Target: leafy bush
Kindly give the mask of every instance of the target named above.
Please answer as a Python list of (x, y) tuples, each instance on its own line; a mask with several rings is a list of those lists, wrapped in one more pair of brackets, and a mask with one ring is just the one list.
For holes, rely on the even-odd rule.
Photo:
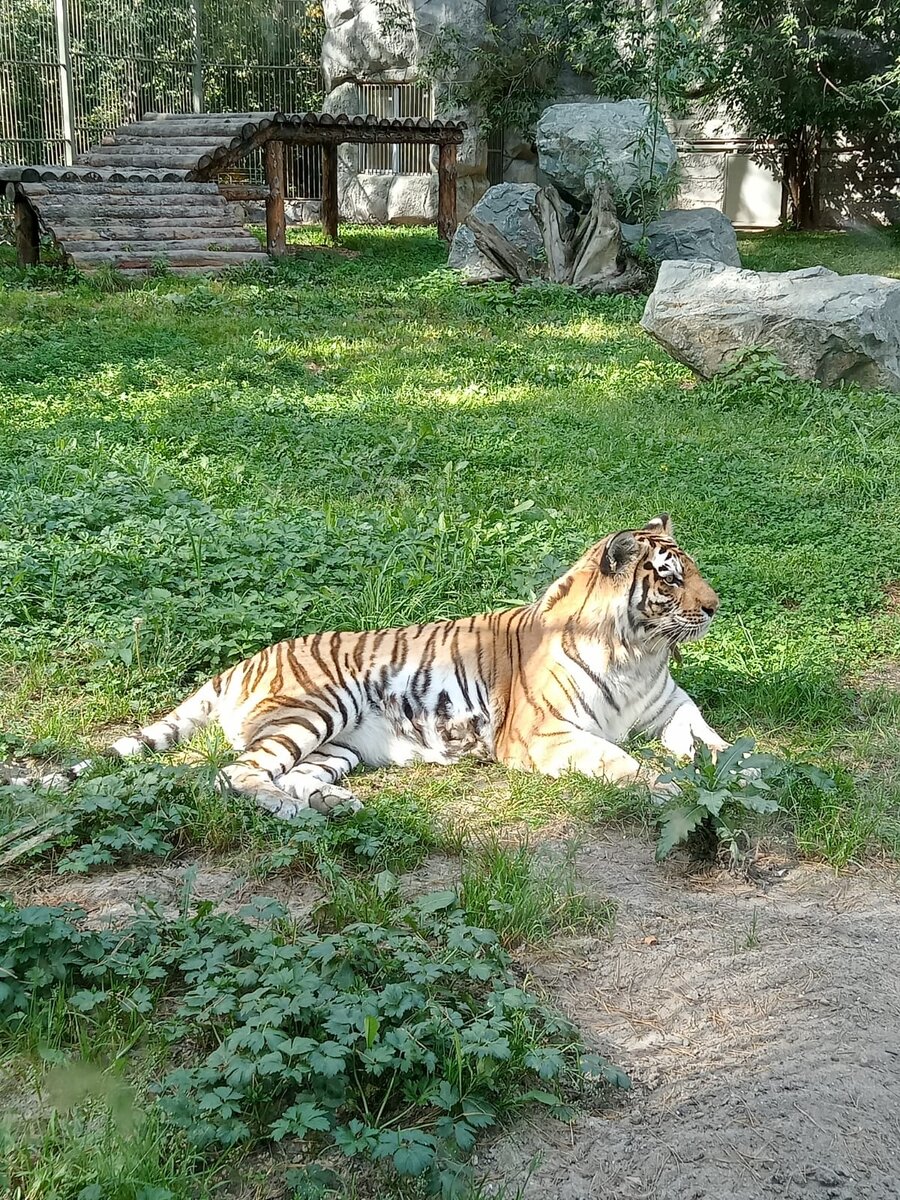
[(55, 824), (54, 839), (57, 845), (69, 849), (56, 866), (60, 872), (83, 873), (95, 865), (126, 861), (146, 855), (164, 858), (180, 843), (194, 810), (197, 774), (187, 768), (156, 763), (151, 766), (132, 764), (117, 766), (116, 772), (87, 779), (80, 785), (71, 805), (66, 807)]
[(660, 775), (660, 782), (674, 784), (679, 794), (679, 802), (667, 805), (659, 816), (660, 832), (655, 856), (661, 861), (677, 846), (692, 838), (711, 841), (713, 848), (726, 846), (732, 863), (740, 861), (750, 841), (744, 824), (749, 814), (770, 814), (779, 810), (780, 805), (773, 792), (775, 784), (786, 786), (791, 779), (802, 777), (813, 787), (823, 792), (835, 789), (834, 781), (817, 768), (804, 764), (789, 764), (770, 755), (756, 752), (754, 742), (745, 737), (714, 757), (707, 747), (699, 746), (691, 763), (671, 766)]
[(303, 1138), (312, 1153), (327, 1146), (389, 1163), (399, 1175), (421, 1177), (429, 1191), (450, 1194), (465, 1176), (464, 1160), (478, 1133), (506, 1113), (535, 1102), (559, 1117), (567, 1111), (564, 1090), (585, 1074), (627, 1087), (626, 1077), (595, 1056), (585, 1056), (574, 1028), (517, 985), (495, 932), (469, 924), (453, 892), (437, 892), (404, 906), (394, 896), (389, 925), (361, 921), (324, 934), (297, 934), (280, 904), (259, 899), (235, 915), (217, 914), (204, 902), (195, 917), (165, 923), (151, 911), (124, 931), (82, 931), (75, 909), (0, 909), (3, 952), (0, 1018), (12, 1027), (25, 1025), (36, 1006), (63, 1009), (74, 1026), (98, 1022), (116, 1005), (151, 1016), (163, 995), (178, 1002), (162, 1029), (163, 1040), (199, 1057), (166, 1075), (158, 1085), (160, 1109), (198, 1147), (249, 1145), (267, 1139)]
[(161, 942), (157, 924), (150, 919), (138, 922), (126, 930), (87, 930), (80, 925), (86, 914), (75, 906), (35, 906), (19, 909), (7, 900), (0, 903), (0, 1027), (12, 1032), (25, 1025), (36, 1004), (48, 1012), (62, 996), (70, 1014), (89, 1013), (108, 1002), (138, 1013), (150, 1013), (155, 1001), (155, 990), (168, 974), (154, 959)]
[(127, 863), (143, 857), (165, 858), (186, 845), (197, 844), (222, 849), (243, 843), (260, 848), (251, 861), (256, 877), (298, 865), (316, 871), (330, 880), (345, 867), (400, 871), (412, 869), (441, 841), (430, 815), (409, 796), (392, 796), (384, 812), (376, 802), (347, 820), (332, 821), (309, 809), (288, 824), (268, 816), (247, 799), (213, 791), (213, 769), (153, 762), (98, 764), (98, 774), (78, 780), (67, 795), (32, 791), (18, 786), (0, 787), (0, 844), (11, 857), (52, 855), (59, 873), (84, 873), (96, 866)]

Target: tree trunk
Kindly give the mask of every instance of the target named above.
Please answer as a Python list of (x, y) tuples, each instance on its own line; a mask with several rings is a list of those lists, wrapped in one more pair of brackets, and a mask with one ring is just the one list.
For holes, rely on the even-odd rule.
[(822, 137), (820, 131), (803, 125), (786, 138), (783, 154), (783, 179), (788, 201), (788, 224), (794, 230), (814, 230), (820, 226), (821, 210), (819, 175)]

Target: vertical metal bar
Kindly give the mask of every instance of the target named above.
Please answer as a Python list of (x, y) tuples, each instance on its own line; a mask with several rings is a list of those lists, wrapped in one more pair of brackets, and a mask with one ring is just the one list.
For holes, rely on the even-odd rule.
[(204, 112), (203, 77), (203, 55), (201, 21), (201, 6), (202, 0), (190, 0), (193, 47), (192, 104), (192, 111), (197, 114)]
[(74, 92), (72, 70), (68, 7), (68, 0), (54, 0), (55, 7), (62, 127), (65, 163), (70, 166), (74, 161), (75, 153), (74, 112)]
[[(392, 111), (390, 115), (397, 118), (401, 117), (401, 98), (400, 87), (394, 86), (392, 93), (391, 105)], [(391, 148), (391, 169), (394, 175), (399, 174), (401, 169), (400, 152), (401, 148), (400, 145), (395, 143)]]

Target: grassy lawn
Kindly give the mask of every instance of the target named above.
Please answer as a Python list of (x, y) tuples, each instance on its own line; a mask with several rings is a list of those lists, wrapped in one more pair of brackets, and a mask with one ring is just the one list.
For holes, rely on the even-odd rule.
[[(599, 536), (669, 510), (679, 537), (723, 598), (709, 637), (687, 648), (679, 676), (721, 732), (824, 767), (838, 779), (833, 794), (797, 790), (761, 832), (836, 865), (900, 851), (900, 698), (887, 684), (900, 650), (900, 401), (886, 394), (822, 389), (767, 376), (699, 384), (638, 329), (642, 299), (582, 299), (561, 289), (462, 288), (444, 267), (445, 253), (432, 231), (346, 231), (341, 254), (314, 245), (276, 270), (214, 281), (161, 278), (133, 290), (104, 289), (43, 271), (26, 287), (10, 263), (0, 269), (0, 733), (7, 749), (69, 760), (183, 697), (199, 679), (278, 638), (323, 628), (375, 627), (480, 611), (529, 598)], [(474, 828), (489, 839), (466, 890), (472, 922), (491, 922), (490, 879), (506, 907), (500, 937), (510, 945), (540, 927), (557, 894), (561, 928), (596, 925), (603, 915), (574, 897), (572, 880), (528, 875), (530, 859), (490, 841), (489, 826), (559, 827), (562, 820), (650, 820), (645, 799), (585, 781), (511, 777), (498, 768), (420, 769), (371, 775), (360, 784), (367, 811), (341, 828), (289, 830), (214, 797), (206, 784), (162, 766), (125, 771), (98, 806), (112, 816), (99, 839), (96, 796), (72, 800), (63, 845), (76, 871), (142, 847), (163, 856), (194, 846), (253, 862), (260, 876), (288, 866), (308, 868), (330, 881), (334, 937), (357, 911), (390, 925), (400, 909), (370, 882), (373, 871), (404, 871), (433, 849), (456, 853)], [(747, 266), (778, 270), (814, 264), (900, 276), (896, 235), (766, 236), (740, 239)], [(46, 1160), (61, 1164), (56, 1183), (34, 1184), (22, 1197), (77, 1197), (72, 1164), (110, 1134), (87, 1126), (51, 1145)], [(36, 1044), (84, 1045), (91, 1021), (64, 1014), (38, 1037), (33, 1010), (13, 1046), (17, 1079)], [(152, 1124), (141, 1126), (158, 1159), (159, 1199), (201, 1195), (202, 1164), (169, 1168)], [(105, 1016), (99, 1042), (117, 1061), (136, 1028)], [(0, 815), (19, 820), (15, 795), (0, 787)], [(209, 738), (196, 747), (204, 762), (221, 761), (222, 747)], [(172, 950), (166, 970), (183, 992), (181, 950)], [(247, 930), (216, 932), (239, 956)], [(537, 1026), (522, 1031), (522, 1054), (546, 1037)], [(27, 1161), (20, 1178), (38, 1178)]]
[(740, 237), (740, 250), (744, 265), (752, 270), (771, 271), (784, 271), (823, 265), (841, 274), (864, 273), (900, 278), (900, 230), (873, 229), (857, 232), (788, 233), (770, 232), (759, 234), (746, 234)]

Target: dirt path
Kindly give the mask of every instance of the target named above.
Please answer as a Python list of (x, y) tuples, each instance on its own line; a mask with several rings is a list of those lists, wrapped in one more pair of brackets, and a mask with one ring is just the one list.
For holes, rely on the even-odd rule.
[(584, 875), (620, 904), (612, 942), (580, 942), (571, 955), (536, 965), (534, 971), (594, 1045), (631, 1073), (635, 1088), (614, 1112), (581, 1117), (570, 1127), (556, 1123), (524, 1124), (480, 1156), (479, 1168), (528, 1200), (775, 1200), (876, 1200), (900, 1196), (900, 888), (897, 876), (876, 872), (841, 878), (817, 867), (794, 866), (759, 886), (722, 879), (691, 880), (679, 869), (656, 866), (647, 842), (621, 839), (591, 843), (580, 860)]

